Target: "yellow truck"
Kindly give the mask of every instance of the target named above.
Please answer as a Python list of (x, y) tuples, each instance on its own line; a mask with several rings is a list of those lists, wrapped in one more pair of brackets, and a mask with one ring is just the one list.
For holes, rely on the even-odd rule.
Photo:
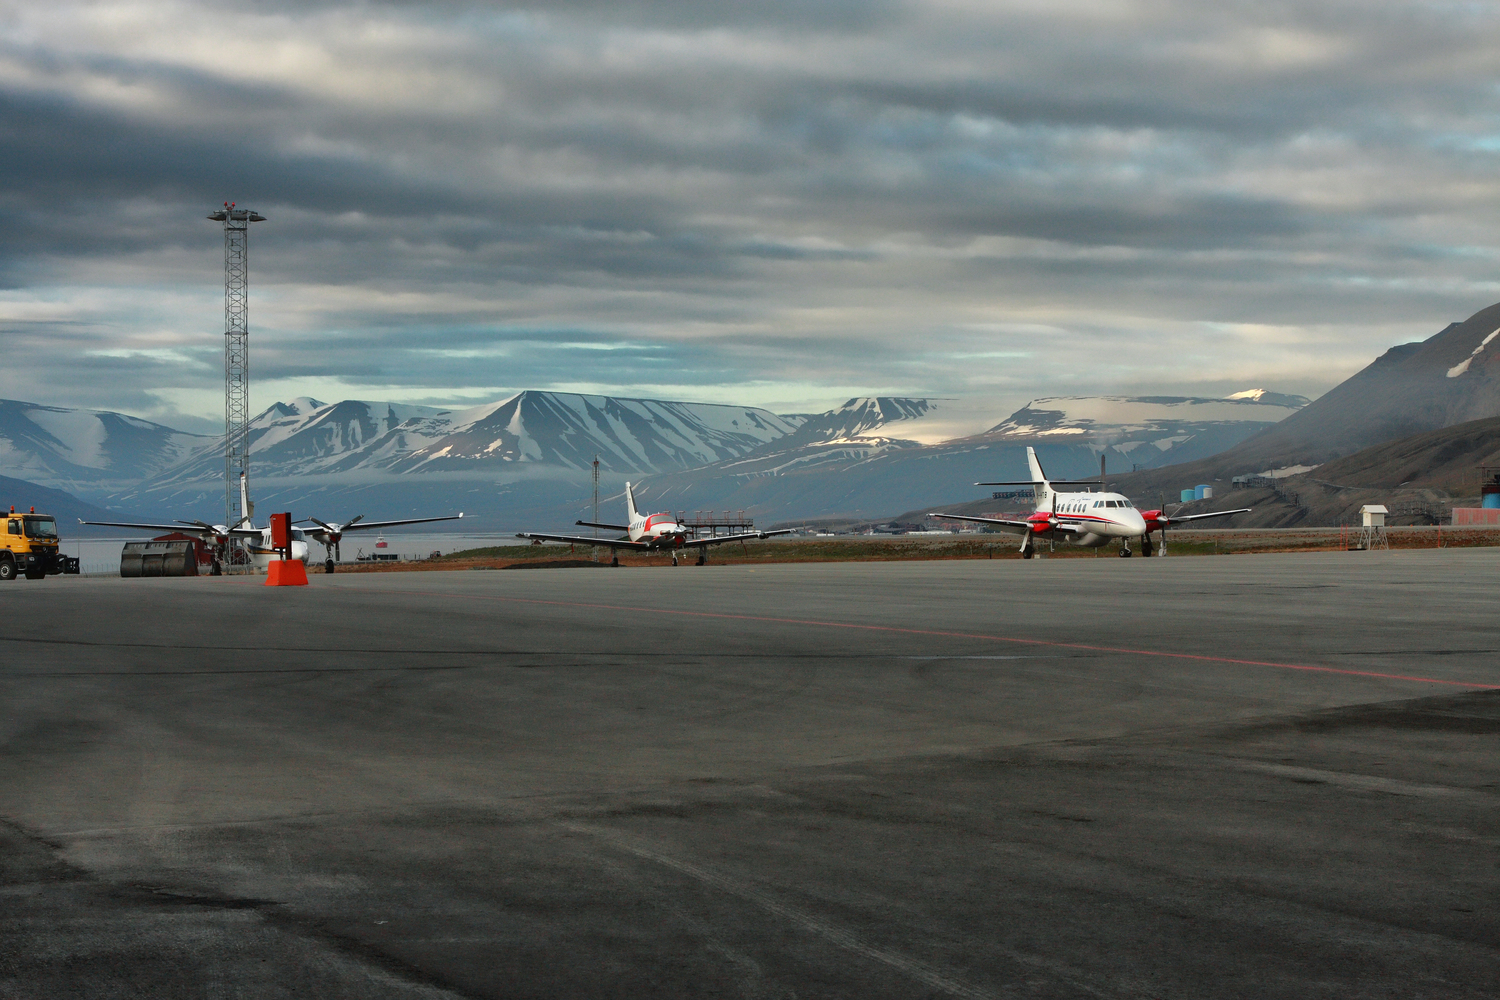
[(78, 574), (80, 560), (60, 554), (58, 533), (55, 520), (51, 515), (37, 514), (33, 506), (28, 513), (18, 513), (13, 505), (5, 516), (4, 531), (0, 535), (0, 581), (12, 580), (22, 573), (29, 579), (39, 579), (50, 574)]

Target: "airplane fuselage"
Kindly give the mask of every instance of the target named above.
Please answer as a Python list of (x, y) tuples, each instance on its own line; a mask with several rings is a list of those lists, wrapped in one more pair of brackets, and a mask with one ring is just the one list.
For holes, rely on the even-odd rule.
[[(270, 562), (281, 558), (280, 551), (272, 547), (271, 528), (261, 529), (261, 537), (257, 539), (244, 539), (243, 548), (250, 557), (253, 567), (262, 570), (268, 569)], [(309, 556), (308, 544), (302, 529), (291, 528), (290, 553), (292, 559), (306, 564)]]
[(658, 513), (632, 519), (627, 529), (630, 541), (639, 542), (661, 548), (680, 548), (689, 532), (668, 513)]
[(1073, 543), (1087, 547), (1099, 547), (1115, 540), (1142, 537), (1148, 532), (1144, 517), (1122, 494), (1099, 492), (1065, 493), (1053, 492), (1042, 498), (1039, 508), (1028, 520), (1033, 524), (1033, 533), (1044, 534), (1066, 524), (1083, 533), (1068, 532)]

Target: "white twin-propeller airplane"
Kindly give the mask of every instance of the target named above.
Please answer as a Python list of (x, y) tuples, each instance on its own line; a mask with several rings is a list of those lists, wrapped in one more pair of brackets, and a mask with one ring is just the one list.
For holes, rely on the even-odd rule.
[(764, 539), (772, 536), (791, 533), (792, 529), (783, 529), (689, 539), (691, 529), (679, 523), (671, 513), (657, 513), (643, 516), (638, 512), (631, 484), (626, 482), (625, 489), (629, 524), (624, 525), (599, 523), (577, 520), (577, 525), (626, 532), (627, 537), (614, 539), (584, 536), (573, 536), (520, 532), (516, 537), (544, 541), (553, 541), (602, 546), (617, 550), (611, 564), (618, 566), (618, 550), (652, 551), (671, 550), (673, 566), (678, 565), (678, 549), (697, 548), (699, 552), (696, 565), (705, 565), (707, 546), (753, 539)]
[(1032, 486), (1035, 492), (1036, 510), (1026, 521), (934, 513), (934, 517), (984, 524), (1022, 535), (1020, 551), (1023, 558), (1032, 558), (1038, 538), (1064, 538), (1080, 546), (1100, 547), (1119, 539), (1122, 557), (1131, 557), (1130, 539), (1140, 537), (1142, 555), (1153, 555), (1150, 532), (1161, 531), (1161, 554), (1166, 555), (1166, 530), (1168, 526), (1196, 520), (1250, 512), (1249, 508), (1170, 517), (1161, 510), (1139, 511), (1123, 494), (1104, 492), (1102, 457), (1099, 492), (1056, 492), (1052, 487), (1094, 485), (1087, 482), (1053, 482), (1048, 480), (1032, 447), (1027, 447), (1027, 455), (1033, 480), (1022, 482), (976, 483), (982, 486)]
[[(280, 551), (272, 547), (271, 527), (257, 528), (253, 525), (254, 504), (249, 499), (246, 475), (240, 474), (241, 509), (246, 512), (236, 526), (212, 525), (202, 521), (178, 521), (168, 524), (79, 521), (84, 524), (158, 532), (174, 532), (195, 536), (215, 548), (210, 575), (221, 575), (230, 539), (240, 539), (255, 569), (267, 569), (272, 558), (280, 558)], [(308, 518), (320, 527), (313, 529), (291, 528), (290, 557), (305, 564), (309, 559), (308, 538), (325, 545), (325, 572), (334, 573), (340, 542), (345, 532), (356, 530), (370, 530), (413, 524), (463, 518), (463, 513), (448, 516), (372, 522), (364, 522), (362, 514), (342, 524), (329, 524), (314, 518)]]

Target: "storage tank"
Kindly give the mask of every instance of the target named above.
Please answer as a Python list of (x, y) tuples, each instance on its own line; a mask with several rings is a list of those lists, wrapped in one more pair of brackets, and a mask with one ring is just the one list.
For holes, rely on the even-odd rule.
[(125, 543), (122, 550), (120, 576), (127, 577), (197, 576), (198, 567), (197, 554), (193, 541), (150, 541)]
[(1212, 498), (1213, 494), (1213, 486), (1206, 484), (1200, 484), (1194, 488), (1194, 499), (1203, 499)]
[(1180, 494), (1180, 500), (1184, 503), (1191, 502), (1197, 498), (1194, 489), (1183, 489)]
[(1500, 508), (1500, 482), (1492, 482), (1483, 485), (1481, 489), (1482, 497), (1482, 508)]

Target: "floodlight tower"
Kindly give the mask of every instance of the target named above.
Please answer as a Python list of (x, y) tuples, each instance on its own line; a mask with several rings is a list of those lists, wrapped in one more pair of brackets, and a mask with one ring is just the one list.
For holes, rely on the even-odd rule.
[(251, 512), (240, 510), (240, 497), (237, 485), (240, 472), (248, 473), (249, 457), (248, 423), (249, 419), (248, 267), (248, 232), (250, 223), (266, 220), (258, 212), (236, 208), (235, 203), (225, 202), (223, 208), (210, 214), (209, 219), (223, 223), (225, 241), (225, 524), (232, 527)]

